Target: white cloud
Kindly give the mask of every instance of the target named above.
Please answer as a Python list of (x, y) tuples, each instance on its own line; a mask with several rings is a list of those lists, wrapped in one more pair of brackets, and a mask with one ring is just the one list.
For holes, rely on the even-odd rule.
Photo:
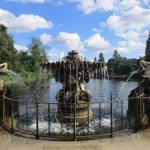
[(90, 37), (89, 38), (85, 40), (85, 48), (88, 49), (97, 51), (98, 50), (108, 50), (110, 47), (110, 43), (104, 39), (104, 38), (99, 35), (101, 34), (96, 33)]
[(50, 49), (52, 50), (47, 51), (47, 56), (49, 57), (50, 61), (55, 61), (62, 60), (64, 58), (65, 54), (63, 51), (58, 51), (54, 49)]
[(49, 3), (55, 6), (59, 6), (63, 4), (63, 0), (6, 0), (9, 1), (14, 2), (27, 3)]
[(20, 33), (21, 32), (29, 32), (39, 29), (50, 28), (54, 27), (53, 26), (52, 22), (48, 21), (41, 17), (37, 15), (29, 14), (31, 15), (23, 14), (17, 17), (12, 13), (6, 10), (0, 9), (0, 23), (3, 24), (8, 27), (9, 30)]
[(97, 0), (95, 4), (97, 5), (97, 10), (111, 11), (113, 10), (115, 5), (117, 1), (118, 0), (104, 0), (106, 1), (102, 0)]
[(102, 30), (101, 29), (93, 28), (92, 31), (97, 33), (101, 33)]
[(129, 32), (117, 34), (116, 35), (125, 39), (129, 41), (129, 40), (132, 41), (143, 41), (144, 40), (145, 41), (147, 37), (148, 33), (148, 31), (140, 31), (142, 32), (136, 31), (129, 31)]
[(47, 33), (43, 33), (40, 37), (41, 42), (44, 44), (46, 44), (52, 41), (52, 35), (48, 35)]
[(95, 0), (97, 1), (93, 0), (65, 0), (67, 1), (77, 3), (77, 8), (82, 11), (86, 14), (89, 14), (96, 11), (101, 11), (99, 10), (104, 11), (112, 11), (114, 8), (114, 6), (117, 1), (118, 0), (104, 0), (106, 1), (102, 0)]
[(44, 3), (48, 0), (6, 0), (9, 1), (16, 2), (27, 3), (31, 2), (32, 3)]
[(69, 48), (67, 49), (72, 49), (77, 50), (81, 49), (82, 44), (80, 40), (80, 36), (76, 33), (71, 33), (63, 32), (59, 32), (59, 36), (58, 34), (56, 41), (59, 43), (63, 43), (67, 45), (66, 46)]
[(138, 41), (139, 39), (139, 35), (140, 37), (139, 32), (133, 31), (128, 31), (130, 32), (122, 33), (118, 34), (118, 36), (122, 37), (127, 40), (129, 40)]
[(23, 51), (27, 51), (29, 49), (25, 46), (21, 46), (21, 45), (14, 44), (14, 46), (18, 52)]
[(116, 6), (115, 7), (115, 11), (117, 11), (121, 13), (123, 13), (127, 10), (139, 4), (139, 0), (123, 0), (119, 2), (118, 2)]
[(120, 42), (119, 43), (119, 47), (115, 48), (119, 51), (118, 52), (123, 54), (124, 53), (128, 53), (137, 52), (138, 53), (139, 51), (139, 54), (144, 54), (145, 46), (146, 45), (140, 42), (130, 41), (122, 41)]
[(119, 33), (117, 34), (123, 33), (130, 30), (138, 31), (145, 27), (150, 26), (150, 11), (149, 9), (145, 9), (139, 6), (136, 6), (131, 9), (127, 11), (122, 15), (121, 16), (113, 15), (108, 18), (107, 23), (108, 27), (113, 30), (117, 33)]

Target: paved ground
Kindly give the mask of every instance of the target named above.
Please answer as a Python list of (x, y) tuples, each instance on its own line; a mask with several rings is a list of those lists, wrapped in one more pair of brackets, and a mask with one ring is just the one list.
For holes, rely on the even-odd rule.
[(145, 130), (137, 133), (127, 134), (122, 136), (118, 136), (111, 138), (98, 139), (94, 140), (80, 141), (70, 141), (72, 142), (64, 141), (59, 141), (39, 140), (17, 136), (14, 135), (9, 133), (8, 132), (1, 129), (0, 132), (0, 150), (150, 150), (150, 129)]

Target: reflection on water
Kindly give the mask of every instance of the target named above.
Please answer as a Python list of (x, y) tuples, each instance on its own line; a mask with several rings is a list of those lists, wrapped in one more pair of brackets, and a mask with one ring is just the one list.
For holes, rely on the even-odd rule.
[[(90, 82), (85, 85), (85, 87), (91, 91), (93, 96), (91, 100), (91, 102), (98, 102), (103, 101), (110, 100), (110, 92), (112, 92), (113, 100), (116, 100), (118, 98), (118, 100), (125, 100), (127, 99), (129, 94), (131, 90), (137, 87), (138, 83), (137, 81), (128, 81), (125, 86), (125, 80), (117, 80), (113, 79), (109, 80), (105, 79), (101, 80), (102, 79), (91, 79)], [(62, 84), (61, 84), (57, 82), (56, 83), (54, 79), (50, 79), (49, 81), (49, 85), (50, 85), (45, 94), (46, 99), (46, 101), (55, 102), (56, 102), (55, 96), (58, 91), (62, 88)], [(120, 90), (122, 89), (122, 90), (123, 91), (119, 94)], [(118, 97), (118, 93), (119, 95), (119, 97)], [(123, 90), (122, 88), (123, 87)]]

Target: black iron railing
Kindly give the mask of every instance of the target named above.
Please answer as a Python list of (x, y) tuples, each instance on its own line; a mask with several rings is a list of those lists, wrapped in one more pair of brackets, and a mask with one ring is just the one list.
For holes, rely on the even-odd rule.
[[(85, 124), (79, 126), (76, 122), (76, 115), (77, 107), (78, 103), (72, 103), (67, 104), (62, 103), (60, 104), (65, 106), (68, 105), (72, 105), (72, 108), (74, 108), (74, 114), (73, 123), (64, 123), (61, 119), (57, 120), (58, 105), (61, 103), (45, 103), (40, 102), (40, 103), (23, 102), (10, 98), (3, 96), (2, 101), (3, 106), (2, 121), (2, 125), (9, 130), (14, 133), (18, 133), (28, 135), (34, 135), (38, 139), (42, 137), (56, 138), (66, 140), (77, 140), (81, 139), (94, 138), (106, 136), (113, 136), (119, 133), (123, 133), (129, 130), (129, 124), (127, 116), (127, 112), (128, 102), (127, 100), (112, 100), (112, 94), (111, 92), (109, 101), (104, 101), (96, 103), (83, 103), (88, 105), (88, 111), (86, 111), (88, 118)], [(90, 108), (94, 115), (94, 119), (90, 120)]]

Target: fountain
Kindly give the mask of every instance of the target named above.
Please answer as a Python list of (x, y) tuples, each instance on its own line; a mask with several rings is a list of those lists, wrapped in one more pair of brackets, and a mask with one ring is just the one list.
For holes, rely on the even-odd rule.
[(0, 64), (0, 72), (2, 73), (6, 73), (8, 69), (7, 68), (7, 63), (4, 63)]
[(138, 87), (132, 90), (129, 96), (127, 97), (129, 98), (128, 103), (128, 114), (131, 125), (131, 126), (135, 126), (136, 124), (136, 128), (137, 130), (149, 125), (150, 121), (150, 62), (145, 61), (141, 61), (140, 64), (140, 68), (139, 66), (138, 72), (140, 75), (142, 79), (139, 83)]
[[(0, 65), (0, 73), (6, 73), (8, 71), (7, 67), (7, 63), (3, 63), (1, 64)], [(0, 96), (1, 98), (1, 94), (5, 93), (4, 92), (4, 81), (0, 79)]]
[[(42, 136), (58, 138), (67, 140), (72, 139), (76, 140), (76, 139), (93, 137), (93, 138), (105, 135), (113, 137), (114, 133), (119, 131), (123, 132), (127, 125), (127, 120), (124, 114), (125, 110), (123, 108), (123, 101), (112, 101), (112, 96), (110, 93), (110, 99), (107, 101), (102, 101), (99, 97), (99, 102), (90, 102), (93, 94), (89, 90), (85, 88), (85, 83), (89, 83), (90, 78), (94, 76), (98, 69), (101, 70), (102, 74), (105, 75), (106, 65), (102, 62), (94, 62), (86, 61), (79, 55), (77, 51), (73, 50), (68, 53), (68, 54), (63, 61), (53, 62), (51, 63), (49, 62), (41, 64), (40, 72), (39, 77), (37, 83), (37, 87), (34, 92), (34, 101), (28, 100), (33, 96), (28, 93), (29, 99), (27, 95), (26, 99), (18, 99), (18, 97), (10, 97), (10, 95), (0, 95), (1, 101), (0, 101), (3, 111), (0, 112), (2, 116), (2, 122), (3, 126), (10, 129), (13, 133), (18, 132), (31, 135), (35, 135), (37, 139)], [(56, 102), (45, 102), (41, 101), (41, 87), (43, 90), (43, 77), (45, 71), (48, 71), (45, 69), (52, 70), (56, 82), (60, 82), (62, 84), (62, 88), (56, 93)], [(19, 76), (12, 71), (4, 67), (8, 65), (2, 65), (1, 70), (11, 76), (15, 76), (15, 81), (19, 81), (19, 86), (22, 81)], [(26, 88), (25, 84), (21, 84), (22, 86)], [(4, 71), (3, 66), (5, 69)]]
[(69, 54), (65, 57), (65, 61), (59, 62), (54, 63), (54, 62), (50, 63), (50, 62), (42, 64), (42, 67), (53, 71), (53, 72), (56, 82), (60, 82), (63, 86), (61, 90), (56, 94), (56, 99), (58, 103), (57, 119), (62, 122), (71, 124), (76, 122), (76, 125), (84, 124), (87, 120), (88, 121), (92, 120), (93, 116), (93, 112), (91, 110), (89, 106), (90, 98), (92, 97), (92, 93), (87, 89), (86, 90), (84, 84), (89, 82), (91, 76), (95, 73), (96, 69), (105, 67), (105, 64), (102, 62), (94, 62), (84, 61), (84, 60), (80, 55), (79, 56), (77, 51), (73, 50), (68, 53)]

